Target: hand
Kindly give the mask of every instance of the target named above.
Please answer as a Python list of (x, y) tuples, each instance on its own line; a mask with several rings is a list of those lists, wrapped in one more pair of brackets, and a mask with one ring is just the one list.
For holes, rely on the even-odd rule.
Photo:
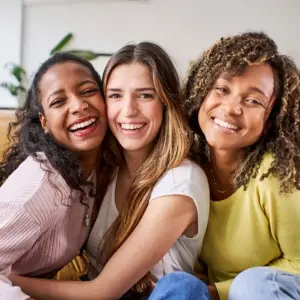
[(216, 286), (214, 284), (210, 284), (209, 283), (208, 288), (211, 298), (211, 300), (220, 300), (220, 299)]

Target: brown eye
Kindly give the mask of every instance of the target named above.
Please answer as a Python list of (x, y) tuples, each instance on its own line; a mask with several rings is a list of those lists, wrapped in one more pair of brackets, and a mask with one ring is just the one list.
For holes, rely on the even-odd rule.
[(64, 104), (65, 100), (61, 98), (57, 99), (55, 99), (52, 103), (51, 101), (50, 107), (58, 107)]
[(224, 87), (216, 87), (215, 90), (220, 94), (227, 94), (228, 93), (228, 89), (227, 89)]
[(98, 93), (98, 89), (87, 89), (83, 91), (82, 94), (83, 95), (91, 95), (96, 93), (97, 91)]
[(260, 101), (255, 99), (249, 98), (250, 99), (246, 99), (246, 102), (252, 105), (258, 105), (264, 107)]
[(110, 94), (106, 97), (108, 98), (115, 99), (121, 98), (121, 95), (117, 93), (112, 93), (114, 94)]
[(148, 99), (152, 99), (153, 97), (154, 96), (150, 93), (141, 93), (143, 94), (139, 94), (138, 97), (141, 98)]

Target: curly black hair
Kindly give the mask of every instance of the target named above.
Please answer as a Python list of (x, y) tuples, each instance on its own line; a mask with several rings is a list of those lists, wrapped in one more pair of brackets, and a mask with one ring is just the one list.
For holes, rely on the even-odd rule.
[[(39, 68), (34, 77), (25, 102), (23, 106), (16, 111), (16, 121), (10, 123), (8, 129), (8, 136), (11, 146), (5, 152), (2, 160), (0, 164), (0, 184), (2, 185), (8, 176), (29, 156), (33, 157), (49, 173), (51, 173), (48, 163), (62, 176), (70, 188), (82, 192), (82, 186), (89, 184), (84, 180), (82, 167), (77, 156), (62, 145), (58, 144), (50, 134), (45, 134), (40, 122), (39, 114), (43, 112), (40, 96), (40, 82), (44, 74), (53, 66), (67, 62), (71, 62), (82, 65), (88, 69), (96, 81), (102, 93), (102, 83), (99, 75), (94, 68), (91, 63), (79, 57), (66, 53), (58, 53), (45, 61)], [(47, 160), (38, 153), (43, 152), (47, 158)]]
[(279, 53), (275, 42), (263, 32), (247, 32), (239, 35), (222, 38), (204, 53), (200, 57), (192, 66), (184, 89), (185, 99), (184, 107), (189, 119), (189, 123), (197, 138), (192, 150), (194, 158), (203, 163), (208, 162), (208, 145), (198, 123), (198, 115), (199, 109), (214, 83), (221, 74), (225, 73), (235, 76), (243, 73), (247, 66), (266, 63), (271, 66), (274, 76), (274, 90), (275, 102), (262, 135), (258, 141), (247, 148), (243, 160), (235, 174), (234, 181), (237, 187), (243, 186), (245, 190), (250, 179), (256, 177), (264, 154), (268, 152), (273, 155), (274, 160), (268, 171), (262, 175), (261, 180), (267, 177), (271, 174), (279, 179), (281, 183), (281, 192), (289, 192), (294, 188), (300, 190), (300, 72), (292, 59)]

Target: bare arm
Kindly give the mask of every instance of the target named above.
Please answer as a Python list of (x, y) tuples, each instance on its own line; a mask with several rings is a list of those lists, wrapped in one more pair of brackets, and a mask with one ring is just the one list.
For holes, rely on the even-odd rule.
[(194, 203), (192, 199), (186, 196), (176, 196), (167, 196), (151, 201), (142, 219), (132, 234), (113, 256), (107, 264), (101, 273), (95, 280), (88, 282), (62, 282), (47, 280), (35, 279), (13, 276), (10, 278), (14, 284), (20, 286), (25, 293), (35, 298), (40, 299), (82, 300), (118, 299), (124, 294), (139, 280), (160, 261), (165, 254), (188, 227), (197, 220), (197, 211)]

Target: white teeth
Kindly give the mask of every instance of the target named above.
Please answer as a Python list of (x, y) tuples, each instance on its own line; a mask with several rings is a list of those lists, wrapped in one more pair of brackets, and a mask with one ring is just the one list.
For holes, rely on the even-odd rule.
[(234, 125), (228, 123), (220, 119), (216, 118), (214, 118), (214, 122), (220, 126), (223, 127), (233, 130), (238, 130), (238, 127)]
[(69, 129), (74, 131), (80, 128), (83, 128), (88, 126), (95, 122), (96, 120), (95, 118), (91, 118), (90, 120), (80, 123), (75, 124), (69, 128)]
[(121, 126), (122, 129), (130, 130), (134, 130), (142, 128), (144, 125), (145, 124), (126, 124), (122, 123)]

